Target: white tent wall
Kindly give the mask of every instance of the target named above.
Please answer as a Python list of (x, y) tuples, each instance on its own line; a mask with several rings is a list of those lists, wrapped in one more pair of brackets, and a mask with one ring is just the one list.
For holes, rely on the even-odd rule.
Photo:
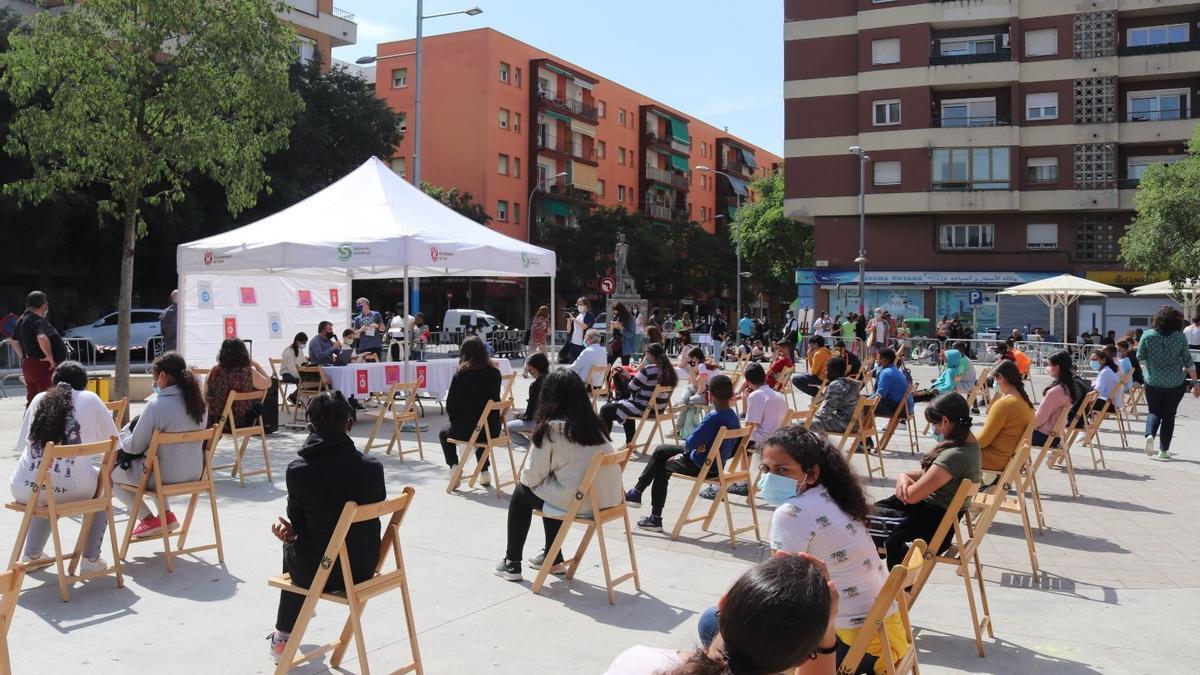
[[(290, 270), (279, 274), (244, 272), (222, 273), (185, 273), (180, 276), (179, 327), (178, 348), (190, 365), (209, 367), (216, 361), (216, 356), (227, 329), (226, 320), (232, 318), (238, 338), (252, 341), (253, 357), (267, 369), (268, 358), (278, 358), (297, 332), (303, 331), (311, 338), (322, 320), (332, 321), (338, 332), (350, 326), (352, 308), (351, 281), (345, 270)], [(308, 306), (302, 306), (301, 292), (307, 292)], [(272, 325), (277, 318), (278, 328)]]

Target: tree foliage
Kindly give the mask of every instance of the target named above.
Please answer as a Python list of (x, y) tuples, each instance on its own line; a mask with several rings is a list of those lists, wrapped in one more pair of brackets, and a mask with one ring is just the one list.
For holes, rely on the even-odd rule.
[(462, 191), (456, 188), (439, 187), (423, 181), (421, 188), (425, 193), (462, 215), (478, 223), (486, 225), (491, 219), (484, 206), (474, 201), (473, 196), (468, 192)]
[(129, 357), (129, 324), (136, 239), (147, 232), (142, 209), (181, 202), (192, 175), (206, 175), (224, 189), (228, 211), (236, 213), (252, 205), (269, 181), (263, 166), (266, 156), (285, 146), (293, 113), (299, 108), (299, 98), (288, 90), (288, 65), (293, 58), (294, 33), (275, 18), (284, 5), (276, 0), (88, 0), (60, 13), (40, 12), (31, 18), (29, 31), (10, 34), (11, 48), (0, 57), (0, 85), (17, 107), (4, 148), (11, 154), (28, 158), (33, 168), (32, 177), (7, 184), (4, 190), (34, 204), (56, 194), (94, 187), (100, 191), (99, 212), (122, 222), (116, 390), (119, 396), (127, 390)]
[(813, 236), (812, 227), (787, 217), (784, 210), (784, 180), (782, 170), (752, 182), (750, 187), (757, 198), (744, 204), (736, 216), (736, 235), (741, 244), (744, 270), (751, 273), (750, 286), (768, 293), (771, 297), (783, 300), (794, 297), (795, 291), (794, 269), (811, 267), (813, 262)]
[(1187, 157), (1175, 164), (1150, 166), (1143, 174), (1135, 200), (1136, 212), (1134, 220), (1120, 242), (1120, 258), (1128, 266), (1151, 275), (1165, 275), (1176, 284), (1200, 278), (1200, 126), (1189, 143)]

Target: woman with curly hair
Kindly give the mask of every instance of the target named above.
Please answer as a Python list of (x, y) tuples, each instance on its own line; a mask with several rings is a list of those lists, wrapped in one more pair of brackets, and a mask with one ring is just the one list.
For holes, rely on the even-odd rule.
[[(231, 392), (244, 393), (269, 389), (271, 382), (270, 376), (260, 364), (252, 360), (244, 342), (237, 338), (228, 338), (223, 341), (219, 350), (216, 366), (211, 369), (205, 381), (205, 393), (210, 426), (217, 423), (224, 412), (227, 399)], [(250, 425), (257, 416), (254, 412), (254, 402), (242, 401), (234, 404), (233, 413), (239, 426)]]

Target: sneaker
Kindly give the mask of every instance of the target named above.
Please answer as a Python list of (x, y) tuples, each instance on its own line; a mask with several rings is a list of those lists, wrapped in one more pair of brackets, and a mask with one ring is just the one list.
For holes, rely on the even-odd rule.
[(480, 484), (484, 487), (489, 487), (492, 482), (491, 476), (489, 472), (486, 471), (481, 473), (479, 480)]
[(179, 529), (180, 529), (181, 525), (178, 521), (174, 513), (168, 510), (167, 515), (167, 527), (170, 532), (174, 532)]
[(709, 485), (704, 488), (699, 494), (701, 498), (709, 500), (713, 500), (716, 498), (718, 490), (713, 486)]
[(274, 662), (278, 664), (287, 646), (288, 637), (282, 637), (278, 631), (272, 631), (267, 637), (269, 652)]
[(495, 575), (509, 581), (515, 582), (519, 582), (523, 580), (520, 561), (512, 561), (503, 559), (497, 563), (494, 569)]
[(108, 569), (109, 565), (102, 557), (98, 556), (93, 560), (84, 557), (81, 561), (79, 571), (80, 575), (84, 576), (92, 574), (96, 574)]
[(43, 552), (40, 552), (33, 555), (23, 555), (21, 558), (21, 563), (30, 566), (37, 566), (45, 564), (48, 564), (53, 561)]
[(156, 515), (148, 515), (140, 521), (135, 527), (133, 533), (133, 538), (155, 536), (161, 534), (162, 526), (161, 520)]
[(727, 491), (729, 494), (737, 496), (749, 496), (748, 483), (746, 482), (737, 482), (730, 485)]
[(638, 520), (637, 525), (638, 528), (654, 532), (663, 532), (663, 524), (661, 516), (648, 515)]
[[(544, 562), (546, 554), (545, 549), (537, 555), (526, 560), (527, 566), (531, 569), (540, 570)], [(550, 567), (549, 574), (562, 575), (567, 572), (567, 567), (560, 553), (558, 556), (558, 561)]]
[(1153, 458), (1153, 459), (1161, 461), (1169, 461), (1172, 459), (1171, 456), (1168, 452), (1160, 450)]
[(1145, 453), (1148, 457), (1152, 457), (1155, 455), (1154, 446), (1154, 440), (1155, 440), (1153, 436), (1146, 436), (1144, 449)]
[(626, 501), (629, 506), (636, 508), (640, 508), (642, 504), (642, 493), (635, 489), (629, 489), (626, 494)]

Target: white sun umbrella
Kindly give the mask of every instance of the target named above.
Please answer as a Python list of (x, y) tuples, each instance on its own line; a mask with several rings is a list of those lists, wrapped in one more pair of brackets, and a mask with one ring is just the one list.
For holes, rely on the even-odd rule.
[(1134, 289), (1131, 295), (1138, 296), (1167, 296), (1182, 305), (1185, 315), (1189, 319), (1196, 315), (1197, 308), (1200, 304), (1200, 280), (1187, 280), (1177, 288), (1168, 280), (1158, 282), (1144, 285)]
[(1115, 293), (1126, 293), (1123, 289), (1072, 275), (1065, 274), (1011, 287), (1000, 292), (1001, 295), (1026, 296), (1038, 297), (1050, 310), (1049, 329), (1052, 335), (1055, 331), (1055, 309), (1061, 306), (1063, 310), (1063, 327), (1066, 331), (1068, 307), (1082, 297), (1102, 297), (1106, 294)]

